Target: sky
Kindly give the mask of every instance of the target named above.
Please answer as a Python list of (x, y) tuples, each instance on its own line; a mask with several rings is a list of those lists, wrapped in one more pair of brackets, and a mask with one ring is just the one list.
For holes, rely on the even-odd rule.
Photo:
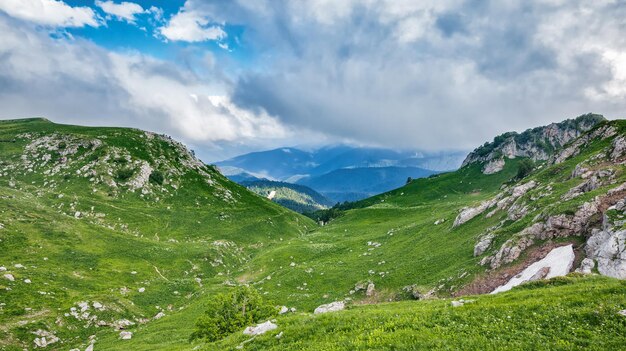
[(600, 113), (609, 118), (626, 118), (626, 0), (521, 0), (499, 1), (477, 0), (145, 0), (0, 0), (0, 115), (2, 119), (41, 116), (60, 123), (135, 127), (167, 134), (185, 142), (209, 162), (229, 158), (240, 153), (291, 145), (309, 146), (343, 143), (403, 149), (438, 150), (470, 150), (504, 131), (519, 131), (591, 112)]

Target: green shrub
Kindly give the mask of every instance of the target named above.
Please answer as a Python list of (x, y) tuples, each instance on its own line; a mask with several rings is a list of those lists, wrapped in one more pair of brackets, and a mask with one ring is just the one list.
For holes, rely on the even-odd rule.
[(278, 311), (274, 305), (264, 300), (263, 298), (254, 288), (241, 286), (229, 293), (216, 295), (208, 302), (206, 312), (196, 320), (196, 327), (190, 338), (191, 340), (200, 339), (205, 339), (209, 341), (214, 341), (219, 340), (234, 332), (242, 330), (244, 328), (276, 315)]
[(164, 177), (163, 173), (157, 170), (155, 170), (150, 174), (149, 179), (150, 182), (155, 184), (162, 185), (164, 181)]
[(530, 159), (522, 159), (518, 164), (518, 170), (516, 178), (518, 179), (522, 179), (531, 173), (534, 168), (534, 162)]
[(122, 168), (117, 171), (116, 179), (119, 181), (123, 181), (127, 180), (132, 177), (134, 173), (134, 169), (130, 168)]

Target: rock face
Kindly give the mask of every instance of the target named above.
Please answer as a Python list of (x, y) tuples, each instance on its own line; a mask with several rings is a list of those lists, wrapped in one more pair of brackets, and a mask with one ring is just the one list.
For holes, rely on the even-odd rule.
[(482, 170), (482, 173), (485, 174), (489, 175), (490, 174), (494, 174), (500, 171), (504, 168), (505, 164), (505, 160), (502, 158), (497, 158), (499, 159), (495, 159), (491, 160), (485, 164)]
[(327, 304), (321, 305), (314, 310), (314, 314), (318, 314), (332, 312), (343, 310), (345, 307), (345, 303), (342, 301), (337, 301), (329, 304)]
[(587, 114), (572, 120), (568, 120), (558, 123), (553, 123), (547, 126), (527, 130), (520, 134), (513, 132), (506, 133), (496, 137), (492, 143), (487, 143), (470, 153), (464, 161), (462, 167), (474, 163), (485, 163), (483, 173), (492, 174), (501, 170), (504, 165), (504, 158), (528, 157), (534, 160), (548, 160), (553, 154), (555, 150), (577, 138), (583, 133), (591, 129), (599, 123), (606, 120), (600, 115)]
[(580, 267), (576, 270), (576, 272), (584, 274), (591, 274), (594, 267), (595, 267), (595, 263), (592, 259), (588, 258), (584, 258), (581, 263)]
[(508, 283), (497, 288), (491, 293), (493, 294), (509, 290), (512, 288), (525, 282), (541, 279), (547, 279), (568, 274), (572, 267), (575, 257), (572, 245), (568, 245), (553, 249), (548, 255), (541, 260), (532, 264), (519, 274), (510, 279)]
[(243, 332), (244, 335), (249, 335), (253, 336), (263, 334), (267, 332), (278, 328), (278, 326), (270, 321), (266, 321), (266, 322), (258, 324), (255, 326), (247, 327)]
[(596, 229), (586, 243), (586, 255), (597, 262), (598, 272), (604, 275), (621, 279), (626, 279), (626, 230), (616, 230), (611, 227), (602, 230)]

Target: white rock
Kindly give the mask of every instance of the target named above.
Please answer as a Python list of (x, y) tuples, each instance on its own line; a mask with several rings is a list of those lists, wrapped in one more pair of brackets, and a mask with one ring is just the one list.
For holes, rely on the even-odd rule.
[(266, 321), (266, 322), (258, 324), (255, 326), (247, 327), (243, 332), (244, 335), (252, 335), (252, 336), (266, 333), (268, 331), (276, 329), (278, 326), (270, 321)]
[(103, 310), (104, 308), (104, 306), (100, 303), (96, 301), (92, 302), (93, 309), (94, 308), (98, 310)]
[[(553, 249), (545, 258), (532, 264), (519, 274), (509, 280), (509, 282), (495, 289), (491, 294), (507, 291), (514, 287), (531, 280), (534, 276), (536, 278), (538, 274), (544, 275), (546, 279), (547, 279), (568, 274), (572, 267), (575, 257), (575, 255), (571, 244)], [(545, 275), (541, 273), (545, 271)]]
[(291, 262), (290, 265), (290, 267), (295, 267), (296, 265), (296, 263), (295, 262)]
[(127, 331), (124, 331), (120, 332), (120, 338), (123, 340), (128, 340), (132, 339), (132, 332)]
[(157, 313), (153, 318), (155, 320), (157, 320), (165, 316), (165, 313), (161, 311), (162, 312)]
[(80, 211), (76, 211), (74, 215), (75, 218), (79, 218), (81, 217), (81, 213)]
[(460, 307), (464, 305), (465, 304), (461, 301), (451, 301), (451, 306), (454, 307)]
[(13, 275), (8, 273), (6, 274), (4, 274), (4, 278), (10, 281), (14, 281), (15, 279)]
[(138, 289), (138, 292), (141, 293), (145, 292), (145, 288), (143, 287), (142, 287)]
[(279, 312), (279, 314), (284, 314), (288, 312), (289, 312), (289, 310), (286, 306), (282, 306)]
[(29, 284), (31, 283), (31, 280), (29, 279), (24, 279), (24, 283)]
[(18, 263), (19, 264), (15, 264), (14, 267), (19, 269), (24, 268), (25, 268), (23, 265)]
[(84, 350), (87, 351), (93, 351), (94, 347), (94, 346), (95, 345), (91, 344)]
[(277, 339), (278, 339), (282, 338), (283, 334), (282, 330), (281, 332), (274, 337)]
[(499, 158), (499, 159), (492, 160), (485, 164), (482, 170), (482, 173), (488, 175), (493, 174), (499, 172), (504, 168), (505, 164), (505, 162), (503, 158)]
[(595, 267), (595, 262), (592, 260), (594, 259), (587, 258), (583, 259), (580, 266), (576, 271), (577, 272), (585, 274), (591, 274), (594, 267)]
[(7, 268), (3, 266), (0, 266), (0, 272), (8, 271), (7, 270)]
[(345, 303), (342, 301), (336, 301), (329, 304), (320, 305), (314, 310), (314, 314), (318, 314), (332, 312), (343, 310), (345, 307)]
[(366, 292), (366, 296), (370, 297), (374, 295), (375, 291), (375, 287), (374, 283), (369, 283), (367, 286)]
[(618, 311), (618, 314), (623, 316), (626, 317), (626, 309), (624, 310)]

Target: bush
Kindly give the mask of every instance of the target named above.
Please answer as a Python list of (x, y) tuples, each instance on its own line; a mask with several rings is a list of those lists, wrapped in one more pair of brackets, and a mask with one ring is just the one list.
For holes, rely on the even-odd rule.
[(534, 168), (534, 162), (530, 159), (524, 159), (519, 162), (518, 167), (517, 177), (518, 179), (522, 179), (531, 173)]
[(276, 315), (278, 311), (274, 305), (264, 300), (260, 294), (254, 289), (250, 287), (237, 287), (233, 292), (215, 295), (207, 304), (207, 309), (203, 315), (196, 320), (196, 327), (190, 338), (191, 340), (200, 339), (205, 339), (212, 342), (219, 340), (234, 332), (242, 330), (245, 327), (249, 326)]
[(150, 182), (155, 184), (162, 185), (164, 181), (164, 177), (163, 173), (157, 170), (155, 170), (150, 174), (149, 179)]
[(116, 175), (117, 180), (122, 181), (129, 180), (127, 179), (131, 178), (134, 173), (134, 169), (130, 168), (122, 168), (117, 171), (117, 177)]

